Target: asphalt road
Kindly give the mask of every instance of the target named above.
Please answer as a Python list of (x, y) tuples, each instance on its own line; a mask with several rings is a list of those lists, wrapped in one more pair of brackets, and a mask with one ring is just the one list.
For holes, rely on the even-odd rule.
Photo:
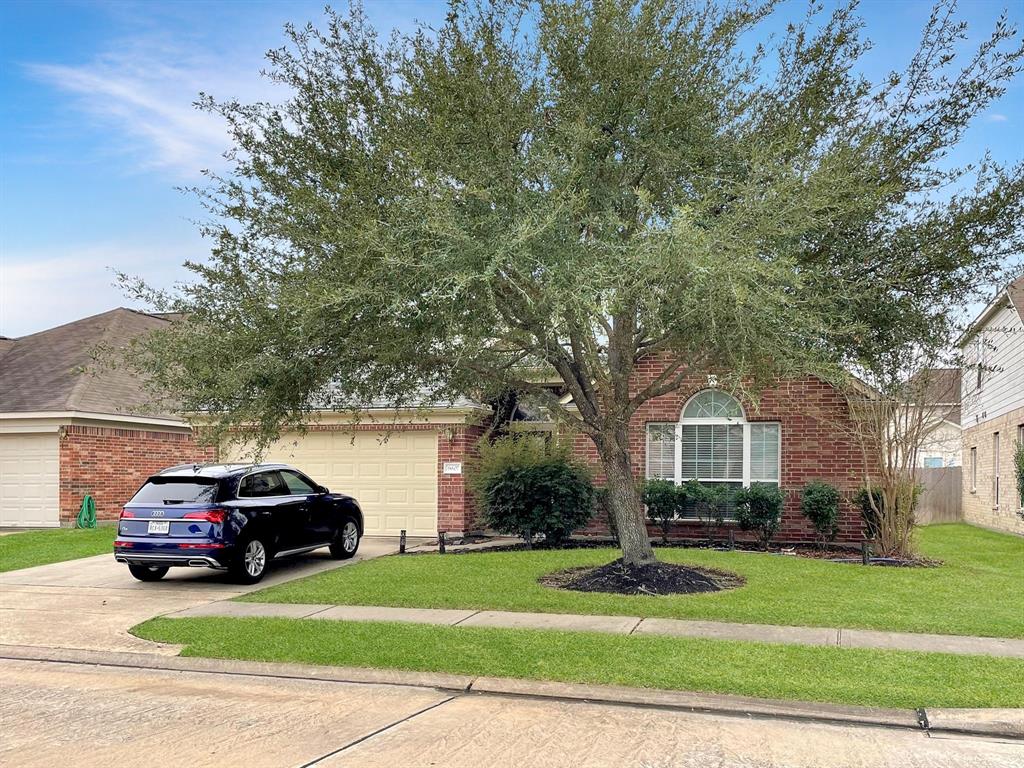
[(346, 766), (400, 768), (447, 765), (453, 768), (542, 767), (744, 768), (850, 766), (878, 768), (1020, 768), (1024, 763), (1024, 743), (972, 737), (934, 737), (918, 731), (686, 713), (648, 708), (444, 692), (432, 689), (391, 685), (336, 683), (230, 674), (143, 670), (51, 662), (4, 660), (0, 662), (0, 766), (50, 768), (56, 765), (162, 768), (172, 766)]

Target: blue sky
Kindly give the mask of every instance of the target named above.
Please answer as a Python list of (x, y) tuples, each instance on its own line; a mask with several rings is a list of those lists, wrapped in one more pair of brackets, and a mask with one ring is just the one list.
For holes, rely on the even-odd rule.
[[(321, 20), (323, 2), (252, 2), (51, 2), (8, 0), (0, 4), (0, 335), (19, 336), (128, 303), (113, 284), (113, 268), (141, 276), (162, 287), (186, 276), (180, 264), (187, 259), (201, 260), (207, 249), (192, 221), (201, 214), (195, 200), (175, 187), (201, 183), (200, 169), (221, 166), (220, 154), (227, 146), (223, 125), (190, 106), (201, 89), (219, 98), (274, 98), (274, 89), (259, 76), (265, 50), (282, 44), (282, 25)], [(861, 8), (874, 49), (864, 63), (865, 73), (876, 77), (906, 64), (931, 5), (913, 0), (866, 0)], [(966, 161), (990, 150), (997, 159), (1012, 161), (1024, 158), (1024, 83), (1018, 81), (969, 132), (955, 159)], [(411, 29), (415, 19), (436, 23), (444, 18), (445, 4), (431, 0), (366, 0), (366, 10), (379, 29)], [(1018, 27), (1024, 27), (1023, 0), (966, 0), (960, 8), (974, 42), (988, 33), (1004, 7)], [(765, 29), (779, 29), (787, 14), (801, 14), (804, 2), (785, 5)]]

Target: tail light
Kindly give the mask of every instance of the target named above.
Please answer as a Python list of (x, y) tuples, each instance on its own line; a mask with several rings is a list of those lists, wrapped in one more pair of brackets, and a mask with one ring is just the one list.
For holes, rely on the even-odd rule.
[(183, 517), (184, 519), (199, 520), (203, 520), (210, 523), (217, 524), (221, 524), (225, 521), (227, 510), (220, 508), (210, 509), (186, 513)]
[(135, 517), (134, 513), (126, 509), (123, 509), (120, 514), (119, 519), (134, 518)]
[(125, 541), (118, 540), (114, 540), (114, 547), (129, 548), (133, 547), (133, 543)]

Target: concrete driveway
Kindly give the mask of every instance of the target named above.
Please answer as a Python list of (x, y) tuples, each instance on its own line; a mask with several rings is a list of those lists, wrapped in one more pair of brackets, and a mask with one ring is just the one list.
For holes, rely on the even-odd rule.
[(47, 768), (70, 762), (83, 768), (116, 764), (123, 768), (179, 765), (202, 766), (305, 766), (497, 768), (543, 767), (646, 768), (868, 768), (1019, 768), (1024, 762), (1024, 743), (965, 737), (930, 737), (921, 731), (669, 711), (655, 708), (456, 693), (429, 688), (117, 667), (6, 659), (0, 663), (0, 765)]
[(256, 587), (233, 584), (225, 573), (206, 569), (175, 568), (161, 582), (145, 583), (134, 580), (125, 565), (116, 563), (110, 554), (8, 572), (0, 574), (0, 644), (82, 649), (177, 654), (178, 646), (162, 646), (133, 637), (126, 630), (152, 617), (229, 598), (272, 585), (397, 551), (397, 538), (367, 538), (362, 541), (357, 556), (348, 562), (331, 559), (326, 549), (275, 563), (265, 579)]

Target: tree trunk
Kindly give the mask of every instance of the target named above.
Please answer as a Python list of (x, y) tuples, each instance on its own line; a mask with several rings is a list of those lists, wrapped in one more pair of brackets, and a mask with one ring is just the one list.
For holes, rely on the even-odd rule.
[(656, 561), (647, 532), (642, 499), (632, 473), (632, 466), (627, 446), (628, 442), (624, 429), (622, 434), (611, 436), (599, 447), (599, 453), (607, 481), (607, 499), (610, 511), (615, 520), (624, 562), (628, 565), (648, 564)]

